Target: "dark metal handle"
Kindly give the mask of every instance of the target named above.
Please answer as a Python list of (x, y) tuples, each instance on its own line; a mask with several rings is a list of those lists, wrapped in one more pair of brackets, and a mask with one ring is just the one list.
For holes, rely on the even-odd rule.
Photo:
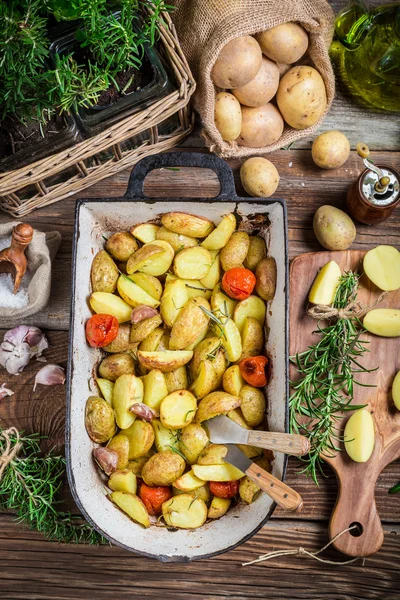
[(152, 200), (145, 195), (143, 189), (144, 181), (149, 172), (155, 169), (174, 167), (190, 167), (207, 168), (212, 170), (217, 174), (220, 184), (220, 193), (212, 199), (216, 201), (222, 201), (231, 200), (236, 198), (236, 192), (232, 170), (224, 160), (214, 155), (195, 152), (175, 152), (171, 153), (164, 153), (145, 157), (133, 167), (130, 177), (125, 198), (139, 200)]

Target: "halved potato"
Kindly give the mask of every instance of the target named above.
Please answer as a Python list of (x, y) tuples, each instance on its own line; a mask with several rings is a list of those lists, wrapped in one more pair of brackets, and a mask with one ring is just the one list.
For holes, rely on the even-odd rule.
[(191, 386), (190, 389), (193, 393), (197, 399), (201, 399), (207, 395), (218, 387), (218, 378), (216, 374), (215, 370), (211, 361), (205, 359), (200, 365), (198, 375), (196, 379)]
[(180, 351), (165, 351), (151, 352), (139, 350), (137, 356), (140, 363), (145, 367), (149, 369), (159, 369), (161, 372), (166, 373), (173, 371), (186, 364), (190, 361), (193, 356), (193, 351), (184, 350)]
[(179, 442), (179, 448), (181, 452), (185, 457), (188, 463), (191, 464), (195, 463), (203, 450), (208, 443), (208, 437), (206, 432), (200, 424), (195, 423), (191, 423), (182, 430)]
[(184, 473), (186, 463), (184, 459), (178, 454), (170, 450), (165, 450), (152, 456), (143, 467), (142, 473), (142, 477), (145, 483), (150, 486), (166, 486), (170, 485)]
[(127, 469), (118, 470), (111, 474), (108, 482), (108, 486), (111, 490), (116, 491), (123, 491), (132, 493), (136, 495), (137, 487), (137, 479), (135, 474), (131, 470)]
[(208, 250), (200, 246), (196, 246), (196, 247), (184, 249), (176, 255), (173, 268), (175, 273), (179, 278), (191, 280), (191, 279), (198, 280), (206, 276), (209, 271), (212, 264), (212, 259)]
[[(220, 255), (217, 250), (210, 250), (209, 252), (211, 256), (212, 261), (211, 266), (207, 274), (201, 279), (200, 283), (202, 285), (210, 290), (213, 290), (220, 280), (222, 274), (221, 270), (221, 266)], [(211, 291), (210, 294), (211, 297)]]
[(104, 292), (93, 292), (88, 300), (93, 311), (98, 314), (109, 314), (116, 317), (119, 323), (124, 323), (130, 321), (131, 311), (132, 313), (132, 307), (121, 298), (112, 293)]
[(179, 449), (179, 440), (178, 431), (171, 430), (163, 425), (159, 420), (154, 419), (151, 423), (153, 427), (155, 436), (155, 445), (158, 452), (161, 452), (172, 448)]
[(266, 400), (262, 391), (258, 388), (253, 387), (249, 385), (244, 385), (241, 390), (239, 395), (241, 399), (241, 411), (246, 422), (251, 428), (261, 424), (264, 418), (266, 407)]
[(162, 324), (162, 317), (158, 314), (131, 325), (130, 341), (138, 344), (150, 335), (158, 326)]
[(113, 405), (117, 424), (120, 429), (126, 429), (132, 425), (136, 418), (134, 414), (129, 410), (134, 403), (139, 403), (143, 401), (143, 382), (139, 378), (132, 374), (126, 374), (120, 376), (115, 382), (113, 393)]
[(114, 491), (109, 495), (109, 499), (135, 522), (146, 528), (150, 527), (150, 521), (148, 512), (144, 504), (138, 496), (132, 493), (123, 491)]
[(251, 294), (247, 299), (239, 301), (235, 309), (233, 318), (238, 330), (242, 333), (247, 317), (254, 317), (260, 324), (262, 328), (264, 326), (266, 311), (265, 302), (258, 297)]
[(207, 236), (214, 228), (213, 222), (206, 218), (181, 212), (171, 212), (162, 215), (161, 219), (163, 226), (171, 231), (194, 238), (202, 238)]
[(242, 331), (242, 354), (241, 359), (251, 356), (257, 356), (261, 354), (264, 346), (264, 338), (263, 329), (258, 320), (253, 317), (246, 317)]
[(382, 337), (396, 337), (400, 336), (400, 309), (381, 308), (383, 309), (374, 309), (369, 311), (365, 316), (363, 320), (363, 325), (369, 332)]
[(127, 429), (124, 430), (124, 435), (126, 435), (129, 441), (129, 454), (128, 459), (131, 460), (147, 455), (153, 445), (155, 439), (154, 430), (151, 423), (138, 419), (136, 419), (132, 425)]
[(130, 233), (140, 241), (145, 244), (149, 243), (155, 240), (156, 236), (159, 226), (151, 223), (145, 223), (138, 225), (131, 228)]
[[(128, 274), (130, 274), (143, 269), (141, 268), (146, 266), (152, 258), (159, 257), (163, 254), (164, 250), (161, 245), (156, 244), (155, 242), (145, 244), (134, 253), (128, 260), (126, 264), (126, 269)], [(148, 273), (152, 275), (154, 273)]]
[(208, 236), (202, 243), (201, 245), (205, 248), (209, 250), (218, 250), (223, 248), (228, 242), (231, 236), (236, 228), (236, 219), (233, 214), (229, 214), (224, 216), (219, 224)]
[(194, 342), (184, 348), (186, 350), (195, 350), (195, 349), (200, 342), (203, 341), (206, 336), (209, 332), (209, 328), (205, 328), (194, 341)]
[(115, 291), (118, 278), (119, 275), (117, 266), (109, 254), (104, 250), (100, 250), (95, 256), (92, 262), (91, 271), (91, 283), (93, 292), (101, 292), (112, 293)]
[(227, 243), (220, 252), (221, 265), (225, 272), (233, 268), (241, 267), (248, 253), (250, 242), (249, 236), (246, 232), (240, 231), (234, 231)]
[(219, 284), (215, 286), (215, 287), (212, 293), (211, 300), (211, 307), (214, 314), (223, 321), (227, 318), (233, 316), (234, 312), (237, 302), (226, 295), (222, 291)]
[(172, 495), (175, 496), (184, 494), (188, 494), (193, 498), (198, 498), (202, 500), (207, 504), (210, 502), (211, 496), (208, 483), (206, 483), (198, 489), (191, 491), (185, 492), (174, 487), (172, 487)]
[(163, 240), (169, 243), (172, 247), (176, 253), (181, 251), (182, 249), (196, 246), (199, 244), (195, 238), (176, 233), (170, 230), (165, 227), (161, 227), (157, 232), (156, 238), (159, 240)]
[(149, 259), (146, 263), (141, 265), (139, 269), (140, 271), (154, 276), (158, 276), (162, 275), (168, 271), (172, 263), (175, 254), (173, 249), (171, 245), (167, 242), (163, 240), (157, 240), (152, 242), (163, 249), (163, 253), (159, 256), (155, 255)]
[(225, 414), (241, 405), (241, 399), (226, 393), (226, 392), (217, 391), (209, 394), (199, 402), (195, 420), (197, 424), (221, 414)]
[(137, 272), (129, 275), (129, 279), (130, 279), (139, 286), (149, 295), (159, 302), (163, 290), (162, 285), (159, 280), (155, 277), (146, 273)]
[(216, 336), (203, 339), (195, 348), (192, 361), (190, 367), (192, 378), (194, 380), (198, 377), (201, 364), (207, 360), (211, 362), (218, 377), (218, 379), (222, 379), (222, 375), (226, 367), (226, 362), (222, 346), (221, 339)]
[(244, 419), (241, 409), (239, 407), (232, 410), (227, 413), (227, 416), (240, 426), (246, 429), (250, 429), (250, 428)]
[[(223, 331), (221, 337), (221, 341), (226, 353), (227, 357), (230, 362), (234, 362), (238, 361), (241, 356), (242, 352), (242, 347), (241, 336), (238, 328), (235, 323), (232, 319), (228, 319), (223, 325)], [(215, 326), (213, 331), (217, 332), (217, 326)]]
[(198, 280), (181, 279), (169, 272), (166, 276), (165, 281), (166, 285), (172, 281), (179, 279), (185, 283), (187, 289), (188, 299), (200, 296), (210, 300), (211, 295), (211, 291), (207, 288)]
[(246, 474), (232, 465), (225, 463), (226, 464), (210, 465), (191, 465), (195, 476), (204, 481), (216, 481), (220, 482), (235, 481), (240, 479)]
[(178, 278), (167, 283), (161, 300), (161, 304), (160, 308), (161, 314), (166, 325), (171, 329), (174, 324), (176, 319), (189, 299), (185, 283)]
[(239, 393), (245, 382), (240, 372), (239, 365), (233, 365), (228, 368), (225, 372), (223, 376), (223, 387), (226, 392), (234, 396), (239, 397)]
[(220, 518), (225, 515), (229, 508), (231, 503), (231, 499), (227, 498), (222, 498), (213, 496), (207, 515), (211, 519), (216, 519)]
[(117, 470), (124, 469), (128, 465), (129, 456), (129, 438), (122, 433), (119, 433), (111, 439), (107, 445), (107, 448), (117, 453), (118, 457)]
[(173, 485), (176, 488), (186, 492), (193, 491), (203, 486), (205, 482), (195, 477), (192, 471), (189, 471), (183, 475), (174, 482)]
[(220, 444), (211, 444), (205, 448), (198, 458), (197, 464), (202, 465), (210, 465), (225, 464), (224, 457), (226, 456), (228, 449), (226, 445)]
[(169, 394), (164, 374), (160, 370), (152, 369), (144, 378), (144, 403), (151, 408), (159, 412), (161, 401)]
[(210, 318), (207, 313), (210, 313), (211, 309), (210, 305), (206, 299), (201, 297), (198, 297), (190, 299), (179, 313), (172, 327), (170, 338), (170, 350), (181, 350), (188, 347), (191, 344), (196, 341), (199, 336), (207, 331)]
[(187, 389), (188, 385), (188, 381), (186, 368), (187, 367), (183, 366), (164, 374), (165, 379), (167, 388), (169, 394), (177, 390)]
[(255, 271), (258, 264), (267, 256), (267, 252), (265, 240), (261, 236), (253, 235), (255, 236), (250, 236), (249, 247), (246, 258), (243, 263), (244, 267), (252, 271)]
[(162, 339), (165, 334), (165, 330), (160, 327), (151, 332), (148, 337), (141, 342), (139, 346), (139, 350), (152, 352), (156, 351), (159, 347), (161, 343)]
[(113, 393), (114, 383), (106, 379), (102, 378), (98, 378), (97, 377), (96, 382), (100, 390), (103, 397), (106, 401), (106, 402), (112, 406), (112, 397)]
[(160, 407), (160, 419), (163, 425), (171, 429), (180, 429), (188, 425), (194, 419), (197, 407), (196, 397), (190, 392), (186, 390), (177, 390), (162, 400)]
[(188, 494), (182, 494), (175, 496), (163, 503), (162, 508), (163, 517), (167, 525), (171, 527), (175, 527), (185, 529), (194, 529), (202, 526), (205, 522), (207, 518), (207, 507), (204, 501), (198, 498), (194, 498)]
[(363, 264), (364, 270), (368, 278), (378, 287), (382, 290), (389, 291), (397, 290), (400, 286), (400, 252), (394, 247), (386, 245), (379, 245), (365, 254)]
[(137, 344), (130, 341), (131, 325), (130, 323), (121, 323), (119, 326), (117, 336), (112, 342), (103, 348), (104, 351), (112, 354), (117, 353), (123, 353), (129, 351), (135, 352), (137, 348)]

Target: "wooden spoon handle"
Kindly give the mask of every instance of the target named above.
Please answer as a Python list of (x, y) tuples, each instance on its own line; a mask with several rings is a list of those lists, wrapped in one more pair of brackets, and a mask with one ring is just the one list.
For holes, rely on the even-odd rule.
[(304, 436), (296, 434), (291, 434), (275, 432), (249, 431), (248, 440), (248, 444), (254, 446), (275, 451), (282, 452), (289, 455), (302, 456), (308, 453), (310, 445), (308, 439)]
[(301, 497), (297, 492), (275, 477), (254, 463), (246, 470), (246, 475), (266, 493), (283, 509), (291, 511), (296, 511), (302, 509), (303, 501)]

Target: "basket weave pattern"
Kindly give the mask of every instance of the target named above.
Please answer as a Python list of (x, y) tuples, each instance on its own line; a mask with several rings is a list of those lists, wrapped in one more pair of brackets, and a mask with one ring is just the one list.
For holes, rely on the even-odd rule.
[[(19, 169), (0, 174), (0, 208), (14, 217), (23, 217), (38, 208), (49, 205), (74, 194), (136, 163), (145, 156), (158, 153), (174, 147), (187, 137), (193, 128), (193, 116), (188, 105), (190, 99), (195, 89), (195, 83), (188, 64), (181, 49), (174, 26), (169, 15), (164, 12), (163, 17), (164, 24), (160, 26), (160, 44), (169, 63), (169, 70), (174, 73), (177, 84), (175, 90), (149, 107), (118, 122), (99, 134), (62, 151)], [(173, 131), (163, 134), (159, 132), (159, 125), (176, 113), (179, 121)], [(142, 132), (144, 139), (134, 148), (128, 148), (128, 141)]]

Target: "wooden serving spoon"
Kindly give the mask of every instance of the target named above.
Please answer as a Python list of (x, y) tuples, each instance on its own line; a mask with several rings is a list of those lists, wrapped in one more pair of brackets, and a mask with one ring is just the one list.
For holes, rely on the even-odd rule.
[(21, 284), (22, 279), (26, 271), (27, 265), (27, 259), (25, 255), (25, 250), (32, 240), (34, 231), (32, 227), (26, 223), (20, 223), (13, 229), (11, 243), (10, 247), (3, 249), (0, 253), (0, 273), (10, 273), (14, 280), (14, 289), (13, 293), (16, 294)]

